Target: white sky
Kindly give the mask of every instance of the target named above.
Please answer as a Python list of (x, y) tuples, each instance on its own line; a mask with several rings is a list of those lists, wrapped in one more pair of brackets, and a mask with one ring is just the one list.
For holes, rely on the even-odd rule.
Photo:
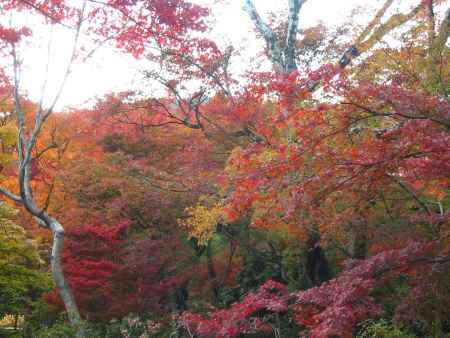
[[(105, 48), (98, 51), (94, 58), (85, 64), (78, 66), (72, 74), (58, 103), (57, 108), (81, 106), (92, 98), (100, 97), (109, 92), (138, 88), (140, 78), (139, 69), (141, 64), (129, 56), (120, 55), (109, 49)], [(238, 48), (244, 46), (249, 52), (248, 57), (262, 46), (262, 41), (257, 41), (253, 32), (253, 27), (246, 13), (242, 9), (244, 0), (228, 0), (228, 3), (217, 8), (215, 12), (216, 26), (213, 32), (213, 36), (220, 40), (231, 43)], [(381, 0), (309, 0), (303, 7), (300, 18), (300, 27), (305, 28), (313, 25), (320, 21), (330, 25), (337, 24), (345, 20), (355, 6), (369, 6), (376, 8), (380, 6)], [(38, 35), (36, 41), (36, 46), (23, 53), (24, 59), (24, 69), (22, 83), (32, 99), (38, 101), (41, 96), (42, 81), (45, 76), (45, 69), (48, 40), (48, 30)], [(61, 77), (71, 51), (71, 35), (64, 30), (58, 29), (52, 33), (52, 51), (50, 59), (50, 73), (46, 101), (49, 102)], [(254, 0), (256, 6), (263, 16), (269, 12), (287, 7), (287, 0)], [(202, 3), (210, 3), (215, 0), (193, 0)], [(403, 3), (417, 3), (413, 0), (397, 0)]]

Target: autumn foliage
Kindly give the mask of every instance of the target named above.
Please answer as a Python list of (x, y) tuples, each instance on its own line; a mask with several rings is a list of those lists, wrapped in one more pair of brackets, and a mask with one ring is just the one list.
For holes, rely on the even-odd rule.
[[(158, 88), (154, 91), (132, 90), (106, 94), (87, 106), (56, 113), (31, 100), (20, 87), (20, 50), (35, 39), (33, 28), (0, 21), (0, 57), (10, 58), (12, 67), (0, 66), (0, 113), (0, 138), (0, 195), (12, 205), (0, 205), (0, 280), (6, 291), (0, 291), (0, 314), (24, 315), (30, 324), (43, 308), (67, 314), (79, 337), (98, 329), (97, 337), (303, 337), (443, 337), (450, 332), (449, 274), (450, 270), (449, 185), (450, 181), (449, 12), (443, 1), (419, 1), (408, 8), (394, 8), (395, 1), (387, 0), (374, 14), (355, 9), (354, 15), (371, 15), (366, 27), (351, 21), (334, 28), (322, 23), (305, 29), (297, 26), (304, 1), (292, 0), (286, 13), (272, 13), (266, 23), (251, 0), (242, 1), (259, 38), (267, 44), (239, 73), (231, 65), (241, 56), (235, 48), (213, 38), (211, 14), (226, 5), (219, 1), (210, 7), (183, 0), (89, 1), (80, 6), (70, 1), (4, 0), (0, 5), (1, 15), (33, 15), (40, 25), (74, 30), (76, 38), (72, 62), (84, 62), (105, 45), (146, 63), (141, 72), (144, 81)], [(84, 322), (78, 326), (71, 317), (58, 280), (53, 287), (44, 276), (55, 270), (55, 242), (65, 236), (60, 258), (67, 287)], [(36, 333), (64, 325), (53, 317), (45, 324), (32, 326)], [(57, 220), (66, 231), (56, 231), (48, 225)], [(18, 271), (16, 281), (7, 271)]]

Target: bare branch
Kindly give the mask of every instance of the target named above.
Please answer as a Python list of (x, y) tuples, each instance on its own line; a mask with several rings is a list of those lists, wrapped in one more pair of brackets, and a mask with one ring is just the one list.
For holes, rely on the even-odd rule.
[[(161, 54), (162, 53), (166, 55), (173, 56), (177, 57), (188, 63), (192, 66), (196, 68), (212, 80), (215, 85), (221, 89), (224, 94), (232, 100), (234, 99), (229, 88), (227, 84), (222, 83), (220, 76), (215, 72), (219, 69), (221, 65), (217, 65), (214, 69), (210, 70), (207, 69), (202, 65), (191, 57), (185, 54), (176, 53), (175, 51), (171, 50), (161, 50)], [(228, 56), (228, 60), (229, 58), (231, 56)], [(222, 65), (225, 66), (225, 64)]]
[(421, 207), (427, 214), (431, 215), (432, 213), (430, 209), (426, 203), (422, 201), (413, 189), (407, 184), (397, 177), (396, 177), (392, 175), (387, 175), (388, 177), (394, 181), (403, 189), (410, 194), (413, 198)]
[[(391, 16), (385, 23), (380, 24), (381, 19), (392, 4), (394, 0), (387, 0), (381, 9), (376, 14), (374, 18), (356, 40), (350, 48), (346, 50), (337, 63), (337, 67), (341, 69), (345, 68), (357, 57), (363, 53), (368, 51), (381, 41), (383, 37), (395, 29), (399, 27), (413, 18), (424, 8), (425, 1), (422, 1), (407, 14), (398, 14)], [(319, 88), (320, 83), (323, 79), (319, 79), (308, 84), (308, 89), (312, 92)]]
[(31, 1), (27, 0), (20, 0), (20, 2), (21, 2), (32, 8), (47, 18), (54, 23), (55, 23), (67, 28), (71, 29), (73, 28), (68, 25), (64, 24), (61, 20), (54, 17), (47, 11), (44, 10)]
[(20, 196), (16, 195), (12, 193), (8, 190), (0, 187), (0, 194), (1, 194), (5, 196), (15, 202), (18, 203), (22, 204), (23, 202), (23, 201)]
[(46, 213), (50, 204), (51, 197), (53, 193), (56, 179), (54, 178), (53, 178), (49, 188), (49, 190), (46, 197), (43, 208), (44, 213), (45, 211)]
[[(433, 215), (432, 211), (426, 203), (420, 199), (419, 195), (408, 184), (400, 179), (400, 178), (393, 175), (386, 175), (386, 176), (395, 182), (406, 192), (410, 195), (413, 199), (429, 216)], [(430, 223), (430, 227), (436, 238), (439, 234), (435, 224)]]
[(18, 131), (18, 139), (17, 148), (19, 160), (19, 163), (22, 163), (24, 158), (24, 147), (27, 145), (25, 133), (24, 116), (21, 103), (21, 98), (19, 93), (20, 83), (20, 64), (18, 60), (16, 52), (14, 46), (12, 53), (13, 58), (14, 76), (14, 85), (13, 94), (15, 106), (16, 119), (16, 123)]
[(433, 122), (444, 126), (450, 129), (450, 121), (444, 118), (440, 118), (426, 115), (414, 115), (402, 113), (395, 110), (395, 104), (388, 102), (394, 107), (394, 112), (382, 112), (376, 111), (368, 107), (355, 102), (343, 102), (340, 104), (347, 105), (352, 105), (374, 116), (378, 116), (393, 117), (398, 116), (406, 119), (419, 120), (429, 120)]
[[(74, 40), (72, 54), (64, 75), (63, 80), (55, 97), (52, 103), (45, 113), (42, 113), (41, 106), (36, 114), (34, 129), (28, 142), (25, 139), (25, 126), (23, 122), (23, 112), (20, 106), (20, 98), (18, 90), (18, 75), (15, 76), (16, 88), (17, 92), (15, 93), (16, 109), (19, 133), (19, 152), (23, 152), (22, 158), (19, 157), (20, 168), (19, 169), (19, 181), (21, 184), (21, 194), (27, 204), (28, 201), (32, 202), (32, 194), (29, 182), (29, 165), (31, 158), (31, 154), (39, 136), (43, 125), (51, 114), (62, 93), (71, 71), (72, 66), (75, 60), (78, 41), (80, 34), (83, 17), (86, 5), (86, 0), (83, 4), (82, 10), (79, 17), (78, 24)], [(37, 217), (42, 211), (37, 208), (33, 201), (30, 205), (29, 211)]]
[(43, 108), (43, 103), (47, 86), (47, 85), (49, 74), (50, 59), (53, 31), (52, 26), (50, 29), (50, 36), (48, 41), (47, 50), (47, 58), (45, 68), (45, 72), (44, 79), (41, 90), (41, 98), (40, 98), (38, 114), (36, 115), (41, 115)]
[[(175, 97), (176, 105), (182, 112), (184, 116), (183, 118), (178, 117), (171, 113), (167, 107), (159, 102), (160, 106), (164, 108), (168, 115), (170, 117), (182, 123), (188, 127), (192, 129), (202, 129), (203, 131), (203, 126), (200, 120), (200, 116), (198, 112), (199, 106), (202, 102), (202, 99), (198, 100), (198, 104), (194, 102), (197, 97), (203, 97), (205, 91), (201, 91), (189, 99), (187, 100), (183, 99), (178, 89), (168, 81), (161, 76), (155, 72), (147, 72), (146, 75), (156, 80), (161, 84), (166, 87), (169, 91)], [(189, 117), (193, 114), (196, 119), (196, 124), (189, 122)]]
[(269, 50), (271, 59), (275, 69), (276, 70), (281, 72), (285, 70), (285, 64), (283, 58), (283, 51), (281, 47), (275, 32), (272, 29), (272, 28), (265, 23), (260, 16), (252, 0), (245, 0), (244, 9), (249, 15), (259, 33), (262, 35), (266, 42)]
[[(382, 39), (388, 33), (402, 25), (416, 16), (424, 7), (425, 1), (421, 1), (421, 3), (412, 9), (409, 13), (405, 14), (397, 14), (390, 17), (385, 23), (381, 24), (378, 28), (374, 30), (372, 34), (366, 39), (367, 36), (363, 35), (356, 40), (355, 48), (361, 53), (366, 52)], [(381, 18), (374, 17), (379, 22)]]
[(76, 57), (76, 53), (78, 46), (78, 41), (80, 36), (82, 24), (84, 19), (84, 15), (86, 7), (86, 1), (84, 1), (78, 20), (77, 26), (76, 27), (76, 31), (73, 44), (71, 56), (64, 75), (62, 82), (56, 95), (52, 103), (48, 109), (44, 116), (44, 122), (52, 112), (60, 97), (65, 87), (65, 85), (72, 71), (72, 66), (75, 61)]
[(41, 150), (37, 152), (37, 153), (34, 157), (35, 159), (39, 159), (42, 156), (48, 151), (52, 149), (54, 149), (58, 148), (58, 145), (52, 141), (49, 145), (45, 147)]
[(378, 25), (380, 21), (385, 14), (389, 7), (393, 4), (394, 0), (387, 0), (383, 6), (376, 14), (372, 20), (367, 26), (364, 30), (359, 36), (355, 42), (355, 44), (359, 44), (364, 41), (373, 30), (374, 29), (376, 25)]

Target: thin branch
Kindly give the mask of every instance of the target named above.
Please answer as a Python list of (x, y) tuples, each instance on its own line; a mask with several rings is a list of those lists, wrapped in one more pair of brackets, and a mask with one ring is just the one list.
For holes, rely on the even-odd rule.
[(46, 199), (43, 207), (42, 210), (46, 212), (48, 209), (50, 203), (51, 197), (53, 193), (55, 184), (56, 178), (53, 178), (51, 183), (50, 186), (48, 193), (46, 197)]
[(220, 281), (217, 286), (217, 289), (221, 289), (225, 284), (231, 271), (232, 263), (233, 259), (237, 246), (233, 244), (233, 241), (230, 241), (229, 246), (229, 254), (226, 268)]
[[(354, 59), (363, 53), (367, 52), (379, 42), (387, 34), (413, 18), (422, 10), (426, 1), (422, 1), (407, 14), (398, 14), (391, 16), (384, 24), (379, 24), (381, 19), (392, 4), (392, 0), (387, 0), (381, 9), (376, 14), (374, 18), (356, 40), (352, 46), (346, 50), (339, 60), (336, 65), (337, 68), (342, 69), (346, 68)], [(323, 76), (317, 80), (311, 81), (308, 85), (308, 89), (311, 93), (318, 89), (323, 78)], [(375, 29), (378, 24), (379, 26)]]
[(400, 179), (399, 178), (392, 175), (387, 175), (390, 179), (397, 183), (400, 187), (410, 195), (417, 203), (428, 215), (432, 215), (432, 212), (426, 203), (421, 200), (417, 194), (408, 184), (404, 182)]
[(75, 61), (77, 54), (76, 54), (78, 46), (78, 41), (80, 36), (83, 20), (84, 14), (86, 7), (86, 0), (85, 0), (79, 15), (78, 23), (77, 24), (76, 29), (71, 56), (64, 75), (62, 82), (56, 95), (52, 103), (48, 109), (44, 116), (44, 121), (51, 114), (61, 95), (65, 87), (67, 81), (72, 70), (72, 66)]
[(44, 10), (37, 5), (32, 2), (28, 0), (19, 0), (19, 1), (35, 10), (40, 13), (54, 23), (58, 24), (66, 28), (72, 29), (73, 27), (70, 26), (62, 22), (61, 21), (61, 20), (54, 17), (47, 11)]
[(37, 115), (41, 115), (41, 114), (43, 110), (43, 103), (47, 86), (49, 76), (49, 72), (50, 60), (51, 50), (53, 31), (52, 26), (50, 29), (50, 36), (48, 41), (47, 50), (47, 58), (45, 67), (44, 80), (41, 90), (41, 96)]
[(409, 13), (405, 14), (397, 14), (390, 17), (386, 22), (381, 24), (366, 40), (365, 37), (360, 37), (356, 42), (358, 43), (354, 46), (359, 50), (360, 53), (366, 52), (382, 39), (386, 34), (393, 30), (402, 25), (416, 16), (424, 7), (425, 1), (421, 1), (420, 4), (413, 8)]
[[(86, 7), (86, 1), (84, 1), (82, 9), (79, 16), (78, 24), (74, 40), (73, 47), (69, 63), (68, 63), (62, 82), (56, 95), (52, 103), (45, 113), (40, 110), (37, 112), (35, 120), (35, 126), (29, 141), (25, 144), (25, 152), (22, 161), (20, 161), (21, 165), (20, 175), (23, 182), (23, 191), (31, 199), (31, 190), (29, 186), (29, 167), (28, 165), (31, 159), (31, 154), (43, 125), (51, 114), (61, 95), (71, 72), (71, 69), (76, 57), (76, 52), (82, 24), (84, 12)], [(16, 101), (20, 101), (19, 97), (16, 97)], [(21, 129), (19, 131), (21, 134)], [(22, 129), (24, 129), (23, 125)]]
[[(347, 105), (352, 105), (374, 116), (380, 116), (391, 117), (398, 116), (402, 117), (406, 119), (419, 120), (429, 120), (436, 123), (444, 126), (450, 129), (450, 121), (449, 121), (435, 117), (424, 115), (415, 115), (417, 116), (401, 113), (397, 112), (399, 111), (389, 112), (386, 113), (382, 112), (376, 111), (368, 107), (362, 105), (355, 102), (344, 102), (340, 104)], [(392, 105), (394, 103), (388, 102)]]
[(8, 190), (0, 187), (0, 194), (1, 194), (5, 196), (13, 201), (17, 203), (23, 204), (23, 201), (21, 197), (12, 193)]
[(374, 29), (376, 25), (378, 25), (380, 21), (385, 14), (389, 7), (393, 4), (394, 0), (387, 0), (382, 7), (376, 14), (374, 17), (359, 36), (355, 42), (355, 44), (359, 44), (363, 42), (373, 30)]
[(32, 158), (37, 159), (38, 159), (43, 156), (46, 152), (52, 149), (54, 149), (58, 148), (58, 145), (56, 143), (52, 143), (50, 144), (41, 150), (37, 152), (37, 154)]
[(226, 96), (232, 100), (234, 99), (229, 88), (227, 88), (216, 74), (215, 71), (220, 68), (220, 64), (216, 66), (216, 68), (210, 71), (206, 69), (206, 68), (189, 56), (185, 54), (181, 54), (177, 53), (173, 50), (163, 50), (161, 47), (160, 51), (166, 55), (178, 57), (187, 62), (192, 66), (193, 66), (202, 72), (203, 74), (212, 79), (215, 84), (219, 87)]

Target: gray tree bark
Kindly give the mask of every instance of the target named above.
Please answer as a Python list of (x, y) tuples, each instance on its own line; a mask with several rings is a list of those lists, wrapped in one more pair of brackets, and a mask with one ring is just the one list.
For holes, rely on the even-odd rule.
[(282, 37), (278, 37), (272, 28), (263, 21), (256, 8), (252, 0), (245, 0), (244, 9), (249, 15), (256, 29), (262, 36), (266, 42), (270, 58), (274, 68), (278, 72), (287, 73), (291, 73), (297, 69), (296, 56), (295, 58), (299, 18), (299, 14), (302, 7), (306, 0), (289, 0), (288, 31), (284, 42)]

